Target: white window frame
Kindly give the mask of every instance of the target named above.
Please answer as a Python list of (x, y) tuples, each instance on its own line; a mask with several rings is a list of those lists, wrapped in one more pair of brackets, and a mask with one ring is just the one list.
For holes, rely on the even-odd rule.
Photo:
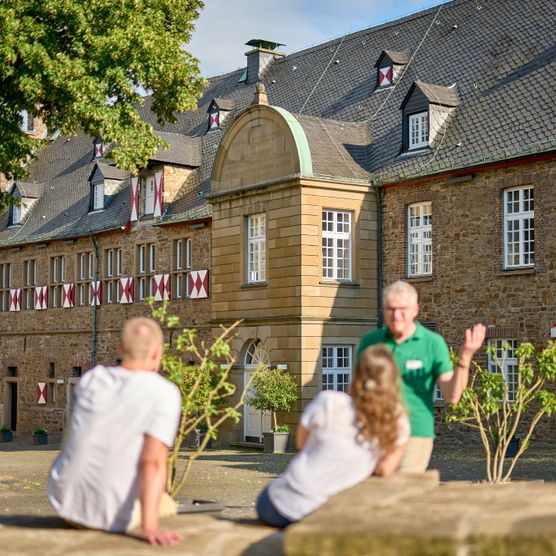
[(106, 276), (108, 277), (112, 277), (113, 275), (113, 258), (114, 250), (110, 249), (106, 251)]
[(155, 244), (154, 243), (149, 245), (149, 270), (150, 274), (155, 272), (155, 268), (156, 252)]
[(429, 118), (428, 111), (408, 115), (408, 150), (412, 150), (427, 147), (429, 146)]
[(321, 356), (322, 379), (321, 377), (322, 390), (332, 390), (348, 392), (352, 376), (353, 347), (350, 345), (326, 345), (322, 345)]
[(323, 280), (334, 280), (348, 282), (352, 280), (352, 262), (353, 258), (352, 253), (352, 233), (353, 229), (352, 222), (352, 212), (333, 209), (322, 209), (322, 272)]
[(155, 175), (150, 175), (145, 177), (145, 193), (144, 214), (149, 215), (154, 213), (154, 201), (155, 179)]
[(21, 206), (12, 205), (12, 225), (20, 225), (22, 220), (23, 206), (23, 201), (20, 199)]
[(97, 184), (93, 185), (93, 211), (100, 210), (104, 210), (104, 183), (102, 182)]
[[(504, 380), (507, 386), (507, 391), (508, 401), (511, 403), (515, 402), (516, 391), (518, 384), (518, 358), (515, 353), (518, 343), (516, 339), (492, 339), (488, 341), (489, 348), (488, 353), (488, 366), (489, 372), (496, 374), (501, 372)], [(493, 355), (491, 351), (494, 347), (496, 351), (496, 359)]]
[(122, 250), (123, 249), (120, 248), (116, 249), (116, 276), (121, 276), (122, 274)]
[(407, 273), (409, 277), (431, 275), (433, 271), (432, 236), (432, 203), (429, 201), (411, 204), (407, 208)]
[(89, 252), (88, 257), (88, 278), (92, 280), (94, 277), (94, 254), (91, 252)]
[[(534, 267), (535, 244), (534, 231), (534, 186), (523, 186), (504, 190), (503, 197), (503, 224), (504, 265), (505, 269)], [(516, 210), (509, 211), (510, 205)]]
[(247, 269), (247, 273), (248, 283), (261, 283), (266, 281), (266, 215), (262, 213), (248, 216), (247, 221), (247, 250), (248, 254)]

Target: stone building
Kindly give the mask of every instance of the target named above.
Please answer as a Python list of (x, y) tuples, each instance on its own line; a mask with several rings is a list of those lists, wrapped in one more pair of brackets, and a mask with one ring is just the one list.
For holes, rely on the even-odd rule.
[[(322, 388), (345, 389), (349, 383), (354, 349), (362, 332), (381, 323), (379, 298), (383, 284), (401, 277), (413, 282), (421, 294), (422, 320), (458, 347), (464, 327), (479, 319), (489, 326), (489, 340), (501, 350), (511, 382), (515, 365), (511, 347), (522, 338), (544, 344), (555, 322), (553, 218), (556, 198), (553, 192), (555, 145), (553, 3), (547, 1), (458, 0), (289, 55), (279, 51), (280, 44), (257, 39), (249, 42), (245, 68), (211, 78), (196, 111), (179, 114), (177, 122), (160, 129), (146, 99), (142, 114), (168, 143), (136, 177), (119, 171), (107, 158), (102, 140), (80, 135), (70, 139), (50, 133), (50, 144), (31, 165), (27, 182), (5, 184), (23, 203), (0, 216), (0, 419), (26, 433), (36, 426), (64, 427), (74, 382), (93, 363), (116, 363), (116, 336), (122, 321), (132, 315), (146, 314), (145, 294), (171, 299), (171, 309), (208, 337), (219, 325), (243, 319), (233, 346), (237, 361), (232, 374), (239, 387), (260, 361), (288, 369), (299, 382), (302, 401), (283, 421), (295, 424), (302, 406)], [(221, 432), (223, 441), (257, 440), (268, 425), (267, 417), (246, 406), (242, 422)]]

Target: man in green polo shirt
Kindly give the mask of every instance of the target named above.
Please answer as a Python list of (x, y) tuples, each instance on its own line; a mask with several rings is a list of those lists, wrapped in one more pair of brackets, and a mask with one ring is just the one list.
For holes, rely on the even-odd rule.
[(411, 427), (411, 437), (399, 468), (399, 472), (422, 472), (427, 468), (432, 450), (434, 435), (434, 403), (433, 398), (435, 383), (439, 386), (445, 401), (449, 403), (457, 403), (468, 383), (469, 367), (474, 354), (482, 345), (485, 338), (486, 329), (484, 325), (478, 324), (465, 331), (465, 338), (455, 371), (453, 370), (445, 340), (438, 334), (427, 329), (415, 320), (419, 310), (417, 291), (408, 283), (398, 280), (384, 289), (383, 303), (385, 327), (368, 332), (361, 340), (357, 352), (357, 358), (366, 347), (380, 343), (389, 346), (399, 367), (402, 381), (402, 393), (409, 415)]

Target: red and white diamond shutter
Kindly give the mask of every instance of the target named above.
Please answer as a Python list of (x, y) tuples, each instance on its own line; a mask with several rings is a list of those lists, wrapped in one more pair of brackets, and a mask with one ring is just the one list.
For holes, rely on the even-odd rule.
[(38, 398), (37, 400), (38, 404), (46, 404), (47, 402), (47, 387), (46, 383), (42, 382), (39, 382), (38, 385), (38, 391), (37, 389)]
[(197, 299), (208, 298), (209, 290), (209, 274), (208, 270), (200, 270), (198, 271), (191, 271), (188, 275), (188, 284), (189, 298), (193, 299)]
[(22, 291), (20, 287), (15, 289), (10, 289), (9, 298), (9, 311), (21, 311)]
[(209, 113), (209, 130), (216, 129), (220, 128), (219, 127), (220, 114), (218, 110), (215, 110)]
[(139, 176), (132, 176), (131, 179), (130, 202), (131, 208), (130, 217), (130, 221), (137, 221), (139, 212)]
[(43, 310), (47, 309), (48, 305), (48, 290), (47, 286), (39, 286), (35, 287), (34, 300), (34, 310)]
[(170, 300), (170, 274), (159, 274), (152, 277), (152, 290), (154, 298), (157, 301)]
[(387, 66), (389, 67), (384, 67), (379, 69), (378, 77), (379, 83), (378, 81), (378, 86), (387, 86), (392, 84), (392, 66)]
[(120, 304), (126, 304), (133, 303), (134, 299), (134, 281), (133, 277), (125, 277), (120, 279), (119, 288), (120, 300)]
[(164, 176), (162, 171), (160, 171), (155, 173), (154, 177), (155, 181), (154, 190), (154, 202), (153, 217), (160, 217), (162, 213), (162, 204), (164, 185)]
[(63, 284), (62, 289), (62, 308), (70, 308), (74, 307), (75, 301), (75, 284)]
[(102, 301), (102, 281), (92, 281), (89, 287), (89, 305), (100, 305)]

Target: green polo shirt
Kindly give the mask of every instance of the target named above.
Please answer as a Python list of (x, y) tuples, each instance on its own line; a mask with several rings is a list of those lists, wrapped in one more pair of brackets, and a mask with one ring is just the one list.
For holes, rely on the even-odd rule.
[(390, 348), (400, 370), (402, 385), (402, 397), (405, 402), (409, 415), (412, 436), (434, 438), (434, 388), (438, 377), (442, 374), (453, 370), (445, 340), (440, 335), (425, 328), (420, 323), (416, 322), (417, 328), (413, 335), (399, 345), (386, 327), (371, 331), (363, 336), (357, 350), (357, 357), (369, 346), (377, 344), (384, 344)]

